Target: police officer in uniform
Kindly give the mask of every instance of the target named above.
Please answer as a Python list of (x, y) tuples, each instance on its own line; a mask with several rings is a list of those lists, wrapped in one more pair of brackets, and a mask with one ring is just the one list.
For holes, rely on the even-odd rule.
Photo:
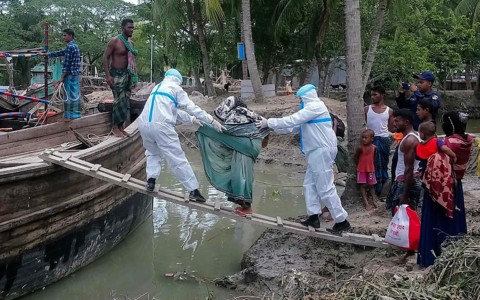
[[(441, 98), (436, 92), (432, 91), (432, 87), (435, 80), (435, 77), (431, 71), (426, 71), (418, 75), (415, 75), (414, 78), (418, 79), (417, 84), (402, 84), (402, 86), (399, 90), (399, 93), (395, 100), (399, 109), (406, 108), (410, 109), (414, 117), (413, 124), (414, 131), (418, 131), (418, 127), (421, 122), (419, 118), (416, 113), (417, 107), (418, 102), (423, 99), (430, 101), (434, 109), (432, 112), (433, 119), (435, 120), (437, 112), (441, 105)], [(406, 91), (409, 90), (412, 94), (407, 100), (406, 96)]]

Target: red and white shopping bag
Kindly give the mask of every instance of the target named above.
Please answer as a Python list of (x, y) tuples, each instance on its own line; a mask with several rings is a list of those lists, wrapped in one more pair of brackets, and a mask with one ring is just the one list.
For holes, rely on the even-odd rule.
[(416, 211), (412, 210), (408, 205), (405, 204), (400, 206), (391, 221), (388, 227), (386, 235), (384, 241), (391, 244), (402, 248), (406, 250), (418, 250), (420, 235), (420, 220), (418, 215)]

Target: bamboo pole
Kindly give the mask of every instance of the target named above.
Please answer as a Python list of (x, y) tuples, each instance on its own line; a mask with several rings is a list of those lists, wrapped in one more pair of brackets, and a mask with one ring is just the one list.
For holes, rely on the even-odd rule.
[[(48, 69), (49, 57), (45, 55), (44, 62), (44, 99), (48, 101), (48, 92), (49, 88), (48, 83)], [(49, 48), (48, 41), (49, 28), (49, 24), (50, 23), (46, 22), (44, 24), (45, 28), (44, 41), (44, 53), (48, 53)], [(45, 106), (45, 110), (46, 112), (48, 106), (46, 103)]]

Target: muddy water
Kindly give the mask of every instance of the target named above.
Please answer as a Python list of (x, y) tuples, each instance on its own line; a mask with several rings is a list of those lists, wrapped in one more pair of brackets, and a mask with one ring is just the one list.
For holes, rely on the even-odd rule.
[(467, 125), (467, 132), (476, 133), (480, 133), (480, 119), (469, 119)]
[[(476, 134), (480, 133), (480, 119), (469, 119), (467, 123), (467, 132), (470, 133)], [(444, 134), (442, 129), (441, 128), (441, 122), (440, 118), (437, 122), (438, 126), (437, 125), (437, 130), (439, 134)]]
[[(215, 299), (233, 299), (237, 295), (231, 291), (215, 287), (211, 279), (238, 272), (243, 253), (250, 247), (265, 228), (234, 221), (211, 214), (171, 204), (160, 199), (155, 199), (153, 205), (153, 217), (113, 250), (90, 265), (72, 275), (23, 299), (153, 299), (204, 299), (210, 294)], [(302, 189), (303, 167), (286, 168), (269, 165), (256, 165), (253, 208), (256, 212), (273, 216), (292, 217), (305, 214), (305, 209)], [(210, 186), (206, 180), (198, 153), (192, 150), (187, 150), (187, 154), (200, 182), (200, 189), (212, 201), (221, 201), (226, 205), (230, 205), (223, 193), (217, 191)], [(161, 187), (179, 191), (183, 188), (173, 177), (167, 168), (160, 181)], [(167, 277), (166, 273), (175, 273), (176, 277)]]

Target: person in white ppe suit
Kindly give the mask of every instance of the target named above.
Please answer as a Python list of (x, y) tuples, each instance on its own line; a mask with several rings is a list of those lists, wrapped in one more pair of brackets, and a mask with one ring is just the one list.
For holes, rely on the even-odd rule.
[(159, 177), (161, 170), (161, 163), (164, 158), (167, 164), (177, 179), (190, 193), (190, 200), (201, 202), (205, 202), (205, 199), (198, 190), (199, 184), (181, 146), (178, 136), (174, 128), (178, 119), (181, 123), (203, 125), (202, 122), (209, 124), (217, 131), (221, 132), (224, 127), (209, 114), (193, 103), (180, 85), (183, 79), (180, 73), (174, 69), (169, 69), (165, 74), (164, 80), (154, 87), (148, 99), (142, 112), (138, 118), (138, 124), (144, 147), (146, 151), (147, 162), (146, 163), (147, 183), (146, 187), (148, 191), (153, 191), (155, 186), (155, 180)]
[(281, 118), (271, 118), (267, 119), (263, 118), (257, 122), (257, 127), (262, 128), (269, 128), (273, 129), (275, 133), (281, 133), (300, 132), (300, 144), (307, 162), (307, 168), (303, 184), (308, 218), (300, 223), (305, 226), (320, 227), (320, 222), (319, 217), (323, 206), (327, 207), (336, 224), (329, 231), (337, 233), (347, 230), (351, 228), (347, 219), (348, 215), (342, 206), (334, 184), (333, 166), (337, 152), (337, 139), (332, 127), (332, 121), (328, 110), (324, 103), (317, 97), (316, 86), (309, 84), (302, 86), (298, 91), (297, 96), (301, 99), (300, 110), (294, 114)]

